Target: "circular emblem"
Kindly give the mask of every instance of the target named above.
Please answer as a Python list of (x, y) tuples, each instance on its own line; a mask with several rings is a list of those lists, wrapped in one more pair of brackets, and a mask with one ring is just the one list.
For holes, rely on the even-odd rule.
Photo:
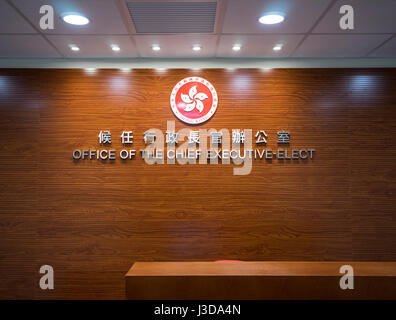
[(182, 121), (189, 124), (200, 124), (210, 119), (216, 111), (218, 103), (218, 99), (216, 91), (212, 84), (208, 81), (199, 77), (188, 77), (178, 82), (173, 89), (170, 98), (170, 102), (172, 110), (176, 117)]

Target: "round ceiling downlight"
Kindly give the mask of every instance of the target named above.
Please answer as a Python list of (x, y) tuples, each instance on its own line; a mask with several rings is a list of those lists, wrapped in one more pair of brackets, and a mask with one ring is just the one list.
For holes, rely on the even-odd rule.
[(259, 18), (259, 22), (263, 24), (267, 24), (268, 25), (282, 23), (280, 22), (284, 21), (284, 16), (281, 14), (266, 14)]
[(90, 22), (88, 18), (82, 15), (74, 14), (67, 14), (62, 17), (62, 18), (66, 23), (74, 25), (85, 25), (89, 23)]

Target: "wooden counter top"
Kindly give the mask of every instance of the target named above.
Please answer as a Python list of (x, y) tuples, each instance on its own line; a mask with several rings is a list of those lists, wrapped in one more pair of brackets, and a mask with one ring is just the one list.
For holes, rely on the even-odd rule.
[(340, 276), (339, 269), (341, 265), (353, 265), (355, 276), (396, 276), (396, 262), (297, 262), (135, 262), (126, 275), (127, 277), (132, 276)]
[[(396, 262), (135, 262), (126, 275), (126, 295), (128, 299), (144, 300), (149, 299), (159, 300), (190, 299), (226, 300), (241, 299), (396, 299)], [(354, 290), (342, 290), (339, 285), (340, 278), (344, 275), (338, 272), (342, 265), (351, 265), (354, 269)]]

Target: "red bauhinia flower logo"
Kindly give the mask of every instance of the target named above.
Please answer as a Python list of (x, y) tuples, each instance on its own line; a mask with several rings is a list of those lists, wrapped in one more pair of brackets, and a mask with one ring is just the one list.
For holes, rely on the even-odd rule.
[(199, 77), (189, 77), (178, 82), (173, 89), (171, 94), (170, 101), (172, 110), (176, 116), (178, 118), (184, 122), (191, 124), (198, 124), (206, 121), (211, 118), (217, 109), (218, 99), (216, 91), (212, 84), (208, 81)]
[(182, 99), (186, 104), (184, 111), (188, 112), (193, 111), (195, 107), (201, 114), (203, 112), (204, 106), (202, 102), (203, 100), (208, 98), (208, 96), (204, 93), (203, 92), (197, 93), (197, 86), (193, 86), (189, 91), (188, 95), (184, 94), (180, 94)]

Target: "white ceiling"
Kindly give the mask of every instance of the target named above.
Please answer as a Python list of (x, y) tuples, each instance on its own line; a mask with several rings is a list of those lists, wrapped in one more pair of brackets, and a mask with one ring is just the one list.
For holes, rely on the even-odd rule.
[[(127, 8), (127, 2), (143, 2), (143, 0), (0, 0), (0, 58), (150, 58), (212, 58), (216, 57), (295, 58), (305, 58), (350, 57), (355, 58), (370, 57), (396, 57), (396, 0), (209, 0), (180, 0), (184, 2), (217, 2), (215, 25), (213, 32), (207, 33), (183, 33), (182, 29), (175, 33), (154, 33), (136, 34), (135, 27)], [(344, 31), (339, 28), (339, 7), (344, 4), (353, 5), (355, 13), (355, 31)], [(39, 7), (45, 4), (51, 4), (55, 10), (55, 29), (44, 31), (39, 28)], [(66, 12), (79, 12), (90, 18), (90, 24), (83, 26), (72, 26), (64, 23), (60, 16)], [(264, 12), (279, 11), (286, 13), (286, 17), (283, 23), (271, 26), (259, 24), (257, 20)], [(273, 45), (283, 43), (283, 50), (276, 52), (272, 51)], [(242, 44), (242, 49), (237, 52), (232, 51), (232, 46), (236, 43)], [(121, 46), (121, 51), (115, 52), (111, 50), (112, 43)], [(191, 47), (196, 44), (202, 45), (202, 51), (194, 52)], [(150, 48), (154, 43), (161, 46), (160, 52), (155, 52)], [(81, 51), (75, 52), (70, 50), (70, 44), (78, 45)], [(156, 0), (156, 2), (169, 2), (169, 0)]]

